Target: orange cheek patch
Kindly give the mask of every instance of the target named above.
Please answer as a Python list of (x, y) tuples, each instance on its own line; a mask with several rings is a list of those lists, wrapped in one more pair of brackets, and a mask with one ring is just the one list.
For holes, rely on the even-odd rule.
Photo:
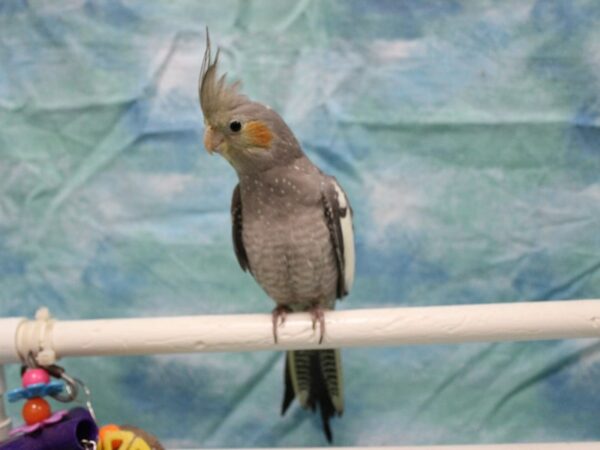
[(248, 140), (251, 145), (259, 147), (266, 148), (270, 147), (273, 137), (272, 133), (269, 129), (263, 122), (259, 121), (249, 121), (244, 127), (244, 133)]

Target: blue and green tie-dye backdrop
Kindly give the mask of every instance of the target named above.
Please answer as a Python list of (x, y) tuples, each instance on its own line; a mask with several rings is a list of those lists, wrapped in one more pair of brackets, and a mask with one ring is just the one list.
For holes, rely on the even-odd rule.
[[(295, 131), (310, 158), (344, 185), (355, 208), (358, 259), (356, 289), (341, 308), (356, 308), (600, 297), (600, 3), (596, 1), (274, 1), (160, 1), (8, 0), (0, 2), (0, 315), (30, 315), (43, 304), (61, 319), (271, 311), (272, 303), (237, 265), (230, 241), (228, 208), (236, 175), (222, 159), (208, 156), (201, 145), (203, 125), (196, 92), (206, 24), (222, 51), (222, 66), (234, 78), (243, 78), (245, 93), (277, 109)], [(345, 350), (347, 412), (333, 427), (338, 445), (501, 442), (600, 439), (600, 347), (592, 341), (568, 341)], [(95, 407), (102, 422), (131, 422), (156, 432), (169, 446), (293, 446), (325, 444), (317, 418), (296, 408), (281, 420), (282, 355), (267, 353), (95, 358), (64, 361), (69, 370), (85, 379), (95, 394)], [(9, 370), (10, 383), (18, 383), (16, 366)]]

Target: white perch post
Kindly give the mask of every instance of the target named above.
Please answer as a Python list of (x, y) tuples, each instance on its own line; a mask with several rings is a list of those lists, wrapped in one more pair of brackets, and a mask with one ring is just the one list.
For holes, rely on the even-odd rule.
[(4, 400), (4, 395), (7, 390), (6, 387), (5, 375), (4, 370), (4, 366), (0, 364), (0, 442), (8, 438), (11, 427), (11, 420), (8, 416), (5, 409)]
[(563, 301), (370, 309), (327, 312), (325, 338), (323, 344), (318, 343), (319, 331), (313, 329), (310, 317), (305, 313), (290, 314), (284, 325), (279, 327), (279, 344), (273, 344), (271, 314), (225, 315), (69, 321), (45, 319), (43, 314), (38, 316), (38, 320), (0, 319), (0, 330), (6, 327), (18, 328), (11, 341), (0, 342), (0, 364), (20, 361), (18, 355), (27, 353), (53, 355), (59, 358), (73, 356), (153, 354), (170, 353), (307, 349), (341, 347), (359, 347), (472, 342), (518, 341), (600, 337), (600, 299)]
[(5, 407), (4, 395), (7, 390), (3, 363), (3, 359), (9, 362), (18, 357), (16, 344), (17, 332), (21, 324), (25, 322), (25, 318), (10, 318), (8, 319), (0, 319), (0, 355), (3, 355), (5, 358), (0, 357), (0, 443), (7, 438), (11, 429), (11, 418), (7, 415)]

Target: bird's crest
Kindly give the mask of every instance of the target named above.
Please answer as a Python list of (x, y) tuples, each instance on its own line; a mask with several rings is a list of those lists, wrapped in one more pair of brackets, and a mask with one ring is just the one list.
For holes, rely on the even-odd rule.
[(201, 108), (206, 120), (215, 120), (217, 115), (221, 112), (226, 112), (231, 110), (247, 101), (246, 97), (237, 92), (241, 83), (237, 82), (230, 84), (226, 83), (226, 73), (217, 79), (217, 67), (220, 51), (218, 48), (213, 61), (209, 33), (207, 27), (206, 34), (206, 46), (200, 74), (199, 93)]

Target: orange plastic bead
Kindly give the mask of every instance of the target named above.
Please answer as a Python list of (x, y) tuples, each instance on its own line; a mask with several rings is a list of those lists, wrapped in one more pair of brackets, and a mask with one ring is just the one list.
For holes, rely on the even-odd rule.
[[(114, 424), (109, 424), (102, 426), (99, 431), (99, 438), (101, 443), (105, 440), (106, 434), (112, 432), (121, 430), (120, 429), (120, 427)], [(112, 445), (113, 449), (111, 450), (118, 450), (121, 444), (121, 441), (113, 441)], [(105, 449), (108, 450), (110, 449)]]
[(51, 408), (48, 402), (42, 398), (38, 397), (35, 397), (28, 400), (24, 405), (22, 411), (22, 415), (27, 425), (32, 425), (43, 421), (47, 419), (51, 416)]
[(114, 424), (108, 424), (101, 427), (100, 426), (99, 432), (99, 436), (100, 440), (103, 440), (107, 432), (115, 431), (119, 431), (120, 430), (119, 426), (118, 426)]

